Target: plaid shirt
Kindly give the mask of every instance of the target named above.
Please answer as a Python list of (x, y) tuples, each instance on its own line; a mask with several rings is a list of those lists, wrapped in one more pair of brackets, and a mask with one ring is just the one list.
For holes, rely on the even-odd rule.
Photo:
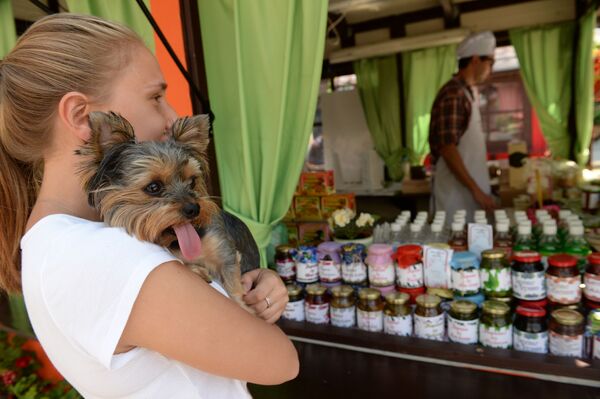
[(460, 139), (465, 132), (469, 123), (471, 112), (471, 103), (465, 92), (465, 87), (472, 96), (471, 90), (462, 79), (455, 76), (443, 86), (438, 93), (431, 110), (431, 117), (429, 129), (429, 142), (432, 164), (436, 163), (440, 156), (440, 152), (443, 147), (450, 144), (458, 145)]

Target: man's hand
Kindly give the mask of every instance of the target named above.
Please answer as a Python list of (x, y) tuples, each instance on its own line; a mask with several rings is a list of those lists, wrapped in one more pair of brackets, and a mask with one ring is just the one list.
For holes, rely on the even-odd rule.
[(494, 198), (490, 195), (485, 194), (483, 191), (478, 188), (472, 193), (474, 199), (485, 211), (489, 211), (493, 210), (497, 208)]
[(242, 275), (242, 283), (246, 293), (243, 298), (244, 302), (255, 311), (257, 316), (272, 324), (276, 322), (282, 314), (289, 299), (286, 287), (280, 277), (273, 270), (262, 268), (250, 271)]

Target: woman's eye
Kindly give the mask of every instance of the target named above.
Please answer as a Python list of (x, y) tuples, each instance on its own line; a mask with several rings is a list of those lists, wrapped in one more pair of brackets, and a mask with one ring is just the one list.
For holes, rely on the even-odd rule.
[(157, 181), (152, 182), (146, 186), (144, 190), (147, 194), (155, 196), (161, 193), (163, 187), (162, 183)]

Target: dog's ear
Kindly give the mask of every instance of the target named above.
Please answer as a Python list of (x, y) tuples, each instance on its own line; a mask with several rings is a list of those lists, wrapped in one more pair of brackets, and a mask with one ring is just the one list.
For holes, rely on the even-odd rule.
[(200, 159), (205, 158), (207, 149), (209, 142), (209, 135), (210, 123), (209, 116), (205, 114), (188, 117), (178, 118), (173, 124), (170, 129), (170, 134), (174, 140), (185, 145), (195, 158)]

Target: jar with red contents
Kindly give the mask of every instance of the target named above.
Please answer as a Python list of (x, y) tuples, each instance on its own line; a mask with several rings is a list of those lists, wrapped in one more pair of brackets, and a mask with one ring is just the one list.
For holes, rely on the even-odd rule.
[(593, 253), (588, 256), (588, 264), (585, 271), (584, 278), (584, 282), (585, 286), (583, 294), (587, 299), (593, 302), (600, 302), (600, 253)]
[(398, 247), (394, 257), (396, 261), (396, 285), (403, 288), (408, 288), (412, 289), (419, 288), (424, 286), (423, 277), (422, 247), (418, 245), (403, 245)]
[(539, 253), (534, 251), (517, 251), (513, 253), (511, 269), (511, 278), (512, 282), (513, 296), (519, 299), (530, 301), (540, 300), (546, 297), (546, 285), (544, 268), (541, 262), (541, 257)]
[(548, 353), (548, 329), (546, 319), (546, 309), (539, 307), (533, 307), (517, 306), (513, 330), (513, 348), (516, 350), (537, 353)]
[(577, 258), (569, 255), (560, 254), (551, 256), (548, 259), (549, 266), (546, 272), (547, 294), (548, 300), (554, 303), (566, 305), (578, 303), (581, 299), (581, 279), (577, 265)]

